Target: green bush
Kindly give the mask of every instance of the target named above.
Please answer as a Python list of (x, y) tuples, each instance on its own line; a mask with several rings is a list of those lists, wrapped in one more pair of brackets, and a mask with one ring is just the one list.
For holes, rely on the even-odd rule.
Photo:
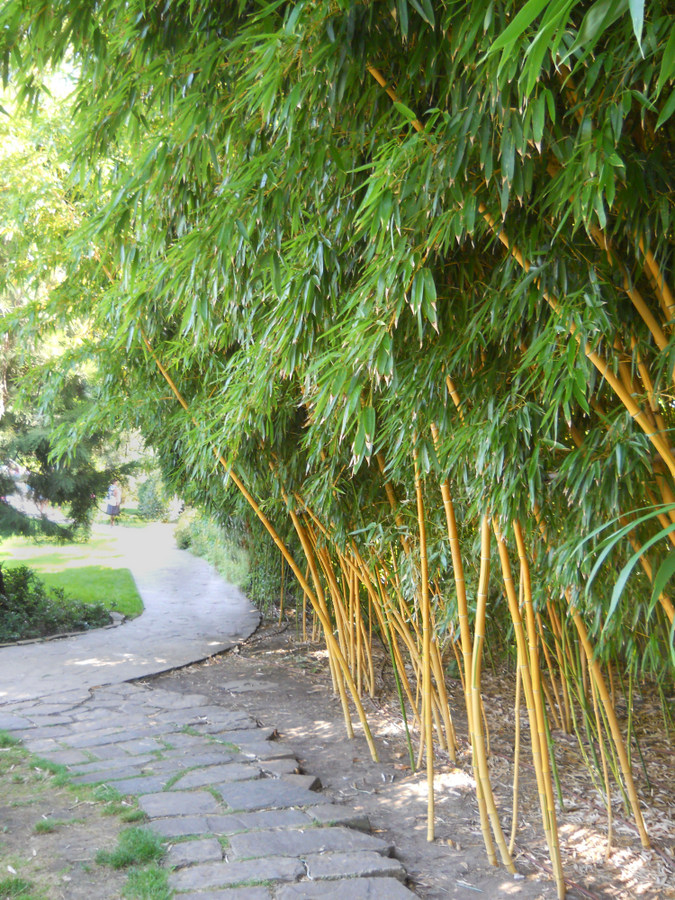
[(169, 501), (160, 474), (152, 474), (138, 487), (138, 512), (143, 518), (153, 520), (167, 520), (169, 516)]
[(110, 618), (108, 610), (101, 604), (85, 603), (66, 597), (61, 589), (48, 587), (41, 581), (33, 570), (25, 566), (2, 570), (0, 566), (0, 643), (47, 636), (65, 632), (81, 631), (109, 624)]
[(174, 537), (179, 549), (191, 549), (193, 541), (193, 532), (198, 515), (195, 510), (187, 509), (180, 516), (174, 529)]
[[(263, 613), (278, 603), (281, 593), (281, 566), (279, 552), (256, 519), (252, 524), (235, 515), (230, 518), (226, 526), (220, 525), (204, 514), (193, 510), (187, 510), (181, 514), (173, 534), (178, 546), (204, 558), (213, 565), (225, 580), (238, 586)], [(285, 588), (287, 606), (295, 602), (295, 582), (286, 566)]]
[(221, 575), (227, 581), (246, 591), (249, 574), (249, 562), (247, 552), (233, 522), (233, 527), (226, 529), (204, 515), (189, 510), (181, 514), (174, 533), (178, 546), (206, 559)]

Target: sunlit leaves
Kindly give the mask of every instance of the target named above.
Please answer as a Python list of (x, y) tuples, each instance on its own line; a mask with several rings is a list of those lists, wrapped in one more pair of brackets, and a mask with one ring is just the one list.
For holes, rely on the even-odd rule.
[[(119, 393), (132, 399), (122, 408), (151, 434), (176, 481), (194, 481), (213, 502), (214, 446), (239, 465), (262, 498), (280, 514), (285, 505), (269, 465), (345, 538), (351, 529), (380, 542), (409, 526), (413, 447), (426, 476), (436, 576), (449, 582), (436, 481), (449, 476), (467, 527), (487, 509), (507, 522), (516, 514), (529, 523), (536, 502), (563, 548), (545, 560), (550, 584), (580, 592), (581, 573), (566, 540), (639, 496), (653, 475), (649, 445), (589, 361), (586, 350), (604, 353), (621, 379), (637, 381), (635, 347), (654, 370), (654, 402), (670, 428), (673, 416), (662, 391), (670, 362), (655, 349), (614, 267), (593, 236), (600, 228), (626, 261), (630, 281), (653, 298), (640, 240), (671, 273), (673, 76), (675, 51), (666, 3), (644, 7), (628, 0), (453, 4), (400, 0), (383, 3), (144, 4), (61, 4), (57, 22), (36, 2), (5, 5), (7, 68), (28, 57), (36, 67), (74, 52), (80, 64), (72, 158), (79, 185), (99, 185), (98, 208), (83, 224), (68, 269), (69, 303), (90, 321), (106, 374), (107, 403)], [(139, 338), (142, 328), (190, 404), (198, 424), (172, 406)], [(375, 461), (380, 453), (399, 497), (404, 524), (393, 523)], [(34, 91), (28, 64), (21, 63), (26, 93)], [(455, 383), (462, 413), (456, 407), (447, 378)], [(635, 384), (628, 385), (641, 404), (648, 402)], [(390, 94), (368, 69), (377, 68)]]

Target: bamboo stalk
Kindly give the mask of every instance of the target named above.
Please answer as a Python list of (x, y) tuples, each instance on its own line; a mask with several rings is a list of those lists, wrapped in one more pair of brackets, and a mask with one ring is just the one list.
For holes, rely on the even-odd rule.
[[(587, 663), (592, 677), (595, 681), (610, 729), (624, 780), (633, 816), (639, 833), (642, 846), (646, 848), (651, 846), (645, 826), (625, 746), (616, 714), (603, 677), (600, 662), (595, 656), (586, 627), (568, 589), (564, 595), (583, 649), (582, 660)], [(535, 503), (534, 512), (544, 539), (548, 542), (547, 530), (539, 506)]]
[(521, 735), (520, 710), (521, 680), (520, 664), (516, 669), (516, 683), (514, 707), (515, 726), (514, 747), (513, 801), (512, 804), (512, 825), (510, 839), (508, 847), (509, 852), (512, 856), (514, 849), (517, 830), (519, 785), (519, 770)]
[[(460, 633), (464, 663), (464, 680), (469, 733), (472, 731), (471, 724), (472, 705), (470, 701), (470, 695), (466, 693), (471, 682), (471, 666), (472, 654), (468, 607), (465, 578), (455, 514), (454, 507), (447, 478), (441, 482), (441, 492), (446, 518), (446, 522), (451, 554), (457, 599)], [(431, 428), (434, 444), (438, 447), (439, 435), (436, 426), (432, 423)], [(460, 402), (453, 384), (453, 391)]]
[[(545, 829), (548, 837), (551, 860), (559, 898), (565, 897), (565, 885), (560, 854), (558, 831), (549, 760), (549, 756), (545, 722), (545, 712), (543, 703), (537, 634), (532, 597), (530, 571), (522, 530), (519, 522), (514, 520), (513, 527), (517, 546), (523, 581), (524, 603), (529, 650), (529, 675), (531, 680), (536, 726), (539, 743), (542, 781), (545, 801), (542, 811), (545, 818)], [(497, 540), (500, 556), (503, 562), (506, 547), (497, 534)], [(527, 691), (526, 678), (524, 684)]]
[(612, 831), (612, 813), (611, 796), (608, 769), (600, 718), (598, 707), (596, 686), (593, 681), (591, 685), (592, 691), (592, 698), (594, 713), (598, 735), (598, 741), (603, 771), (603, 777), (605, 789), (607, 814), (608, 821), (607, 830), (607, 847), (605, 858), (609, 859), (611, 855)]
[(666, 281), (663, 273), (650, 250), (645, 252), (643, 237), (640, 237), (639, 242), (640, 249), (645, 255), (645, 264), (655, 283), (655, 290), (665, 316), (667, 324), (671, 320), (675, 311), (675, 299)]
[(617, 256), (608, 238), (596, 225), (589, 230), (591, 234), (598, 244), (605, 252), (611, 265), (615, 266), (621, 274), (624, 289), (642, 319), (652, 335), (657, 346), (662, 351), (666, 349), (668, 342), (667, 338), (660, 325), (650, 310), (640, 293), (630, 279), (627, 269), (623, 263)]
[[(549, 649), (545, 639), (541, 615), (537, 611), (536, 618), (538, 631), (551, 686), (552, 695), (547, 697), (552, 714), (554, 718), (556, 727), (563, 730), (563, 706), (558, 689), (557, 683), (553, 669), (553, 664)], [(542, 678), (542, 685), (546, 693), (545, 681)]]
[(561, 677), (561, 689), (565, 711), (564, 722), (564, 731), (569, 734), (572, 730), (572, 703), (565, 674), (567, 670), (566, 664), (573, 665), (567, 642), (565, 642), (563, 630), (552, 601), (547, 600), (547, 610), (553, 636), (556, 656)]
[(395, 519), (396, 524), (401, 533), (400, 538), (402, 546), (407, 556), (410, 552), (410, 545), (408, 540), (404, 533), (404, 524), (403, 519), (398, 508), (398, 504), (394, 490), (389, 480), (385, 478), (386, 468), (384, 459), (381, 453), (377, 453), (376, 458), (381, 473), (384, 479), (384, 485), (386, 494)]
[[(417, 679), (419, 679), (420, 662), (416, 644), (400, 613), (394, 608), (386, 593), (383, 592), (380, 580), (376, 577), (371, 578), (365, 564), (358, 554), (355, 554), (355, 564), (359, 565), (362, 573), (362, 581), (373, 603), (373, 608), (383, 632), (389, 631), (393, 638), (392, 642), (402, 683), (412, 711), (416, 726), (421, 729), (421, 715), (412, 692), (396, 637), (397, 632), (406, 647)], [(378, 604), (378, 591), (381, 602)]]
[(423, 639), (422, 648), (423, 719), (426, 748), (426, 762), (428, 795), (427, 814), (427, 841), (433, 841), (435, 832), (434, 799), (434, 758), (432, 724), (431, 646), (431, 621), (425, 517), (421, 482), (416, 449), (413, 453), (420, 550), (420, 571), (421, 577), (420, 600)]
[[(472, 713), (473, 734), (472, 741), (475, 778), (478, 792), (479, 784), (487, 816), (485, 820), (481, 810), (481, 826), (489, 860), (492, 865), (497, 864), (492, 837), (489, 832), (488, 817), (503, 863), (511, 873), (516, 871), (504, 838), (491, 786), (483, 736), (483, 727), (479, 697), (481, 680), (482, 653), (485, 636), (485, 626), (490, 566), (490, 525), (488, 517), (484, 516), (481, 523), (481, 562), (477, 595), (472, 662), (472, 675), (471, 679), (473, 708)], [(482, 803), (479, 798), (479, 811)]]
[[(307, 642), (307, 606), (308, 596), (307, 592), (303, 589), (302, 616), (302, 636), (303, 642)], [(308, 583), (310, 575), (309, 567), (307, 565), (305, 573), (305, 579)], [(334, 691), (337, 692), (337, 681), (334, 679), (333, 683)]]
[[(338, 691), (347, 727), (347, 732), (350, 739), (354, 737), (344, 680), (349, 670), (340, 648), (336, 643), (334, 638), (319, 574), (316, 565), (316, 559), (308, 536), (294, 511), (289, 509), (290, 516), (303, 548), (310, 570), (315, 589), (316, 605), (313, 604), (315, 610), (320, 617), (326, 637), (326, 642), (329, 655), (338, 658), (338, 653), (344, 664), (341, 672), (336, 664), (335, 671)], [(359, 696), (354, 687), (355, 699)]]
[[(437, 705), (443, 724), (443, 729), (438, 732), (442, 745), (453, 764), (456, 760), (456, 739), (447, 692), (439, 647), (436, 638), (432, 636), (430, 652), (431, 652), (431, 666), (436, 686)], [(433, 636), (436, 632), (435, 623), (432, 618), (431, 626)]]
[(280, 556), (281, 562), (280, 587), (280, 602), (278, 624), (281, 625), (283, 618), (285, 594), (284, 596), (285, 580), (285, 568), (283, 555)]
[[(493, 522), (502, 572), (504, 586), (515, 635), (518, 652), (518, 658), (526, 701), (530, 730), (532, 755), (539, 794), (543, 825), (552, 862), (554, 858), (551, 830), (552, 821), (549, 811), (537, 715), (526, 640), (511, 571), (511, 566), (505, 541), (496, 522)], [(554, 868), (554, 875), (558, 885), (558, 878)]]

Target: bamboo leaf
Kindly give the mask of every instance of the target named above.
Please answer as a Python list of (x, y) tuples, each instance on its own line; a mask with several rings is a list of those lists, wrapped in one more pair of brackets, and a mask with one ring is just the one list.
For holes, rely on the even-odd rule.
[(675, 529), (675, 524), (671, 524), (670, 526), (663, 529), (649, 539), (632, 555), (619, 574), (613, 590), (608, 611), (606, 617), (607, 622), (610, 620), (616, 609), (629, 577), (642, 555), (655, 544), (664, 539), (664, 537)]
[(397, 0), (397, 6), (399, 26), (401, 30), (401, 33), (404, 38), (408, 38), (408, 7), (407, 0)]
[(655, 130), (657, 130), (672, 116), (675, 111), (675, 89), (673, 89), (660, 114), (656, 123)]
[(246, 241), (250, 243), (250, 237), (245, 225), (239, 217), (235, 218), (235, 223), (238, 230), (241, 235)]
[(669, 552), (661, 564), (654, 579), (651, 601), (653, 606), (656, 602), (660, 594), (664, 591), (668, 583), (672, 578), (675, 573), (675, 549)]
[(431, 0), (410, 0), (410, 4), (414, 7), (427, 24), (429, 24), (432, 28), (435, 27), (435, 16), (433, 6)]
[(402, 115), (403, 115), (406, 120), (410, 122), (414, 121), (417, 117), (414, 111), (400, 101), (395, 101), (393, 105), (396, 110)]
[(543, 136), (545, 120), (545, 113), (546, 103), (545, 96), (542, 94), (533, 101), (532, 107), (533, 109), (532, 118), (533, 138), (536, 144), (540, 144)]
[(492, 44), (489, 51), (490, 54), (494, 53), (505, 48), (509, 49), (548, 5), (549, 0), (528, 0), (514, 18), (499, 36)]
[(656, 87), (657, 97), (668, 80), (672, 79), (675, 74), (675, 28), (671, 28), (670, 35), (663, 54)]
[(644, 0), (629, 0), (629, 6), (634, 33), (639, 46), (641, 47), (644, 18)]
[(579, 29), (577, 37), (569, 51), (562, 59), (565, 61), (582, 49), (582, 58), (589, 54), (597, 42), (613, 23), (629, 9), (629, 0), (597, 0), (586, 14)]

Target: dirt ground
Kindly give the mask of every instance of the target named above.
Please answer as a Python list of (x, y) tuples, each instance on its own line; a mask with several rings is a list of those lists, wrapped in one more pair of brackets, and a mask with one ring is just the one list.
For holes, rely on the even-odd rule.
[[(108, 900), (121, 897), (126, 874), (109, 868), (102, 869), (95, 861), (98, 851), (114, 849), (120, 829), (127, 827), (108, 805), (95, 799), (92, 789), (76, 790), (59, 785), (59, 778), (31, 764), (26, 753), (11, 747), (0, 747), (0, 897), (42, 898), (52, 900)], [(23, 893), (18, 890), (20, 882), (24, 885)]]
[[(326, 655), (321, 646), (297, 640), (293, 628), (263, 627), (238, 650), (148, 681), (172, 690), (200, 692), (231, 707), (247, 710), (263, 724), (275, 727), (294, 749), (305, 772), (319, 777), (326, 793), (368, 815), (374, 830), (393, 842), (417, 895), (428, 900), (477, 896), (547, 900), (556, 897), (541, 822), (533, 768), (524, 749), (521, 755), (521, 788), (515, 856), (517, 876), (487, 864), (476, 804), (462, 708), (461, 685), (450, 682), (451, 701), (460, 750), (455, 764), (439, 756), (436, 783), (436, 840), (427, 842), (427, 794), (425, 773), (411, 774), (398, 705), (384, 682), (381, 696), (364, 704), (380, 755), (380, 763), (373, 763), (355, 717), (356, 738), (348, 741), (339, 700), (333, 696)], [(644, 703), (641, 747), (651, 779), (651, 791), (638, 779), (638, 786), (650, 800), (645, 815), (655, 849), (644, 850), (617, 797), (614, 806), (614, 838), (611, 858), (605, 861), (607, 822), (603, 797), (581, 762), (575, 737), (556, 734), (565, 810), (558, 817), (568, 894), (571, 900), (668, 900), (675, 897), (675, 841), (673, 747), (664, 734), (658, 711)], [(514, 710), (503, 679), (486, 675), (485, 702), (491, 742), (491, 776), (504, 828), (511, 825)]]

